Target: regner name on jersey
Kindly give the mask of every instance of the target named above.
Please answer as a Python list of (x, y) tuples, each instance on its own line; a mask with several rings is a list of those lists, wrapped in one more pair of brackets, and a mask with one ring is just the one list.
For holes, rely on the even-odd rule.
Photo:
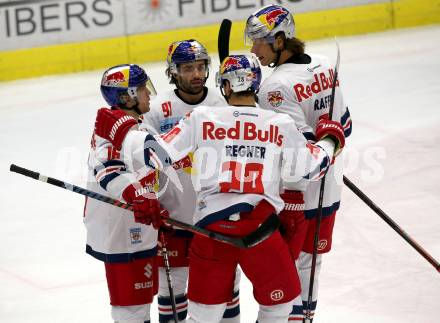
[[(161, 136), (154, 136), (138, 131), (129, 131), (123, 143), (123, 148), (132, 160), (127, 162), (135, 165), (144, 164), (159, 168), (164, 167), (163, 163), (169, 158), (173, 161), (179, 160), (189, 153), (194, 151), (195, 187), (197, 194), (197, 203), (194, 219), (196, 224), (202, 227), (219, 220), (228, 218), (240, 212), (247, 212), (264, 199), (273, 205), (278, 214), (283, 208), (284, 204), (279, 195), (280, 179), (304, 178), (308, 180), (316, 180), (322, 177), (329, 166), (333, 155), (334, 143), (330, 140), (319, 141), (319, 145), (309, 144), (302, 134), (298, 131), (294, 122), (288, 115), (251, 107), (227, 106), (214, 108), (210, 107), (198, 107), (169, 132)], [(167, 153), (166, 159), (157, 155), (158, 147), (162, 147)], [(155, 147), (155, 151), (151, 151), (148, 147)]]

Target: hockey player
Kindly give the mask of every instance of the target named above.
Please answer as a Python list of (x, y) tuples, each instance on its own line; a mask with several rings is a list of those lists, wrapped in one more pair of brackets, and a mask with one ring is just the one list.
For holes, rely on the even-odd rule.
[[(225, 105), (225, 101), (220, 95), (207, 88), (205, 84), (209, 74), (210, 58), (206, 49), (200, 42), (192, 39), (172, 43), (168, 48), (166, 73), (171, 82), (176, 88), (159, 94), (150, 102), (151, 110), (144, 115), (144, 121), (141, 127), (150, 130), (150, 132), (162, 134), (166, 133), (197, 106), (201, 105), (214, 107)], [(168, 168), (159, 173), (159, 201), (170, 213), (171, 217), (187, 223), (192, 223), (196, 204), (196, 196), (191, 179), (191, 154), (173, 164), (173, 168)], [(187, 297), (186, 292), (188, 276), (189, 252), (189, 247), (192, 236), (188, 231), (175, 229), (173, 235), (167, 235), (167, 245), (171, 269), (171, 275), (179, 320), (185, 320), (187, 313)], [(159, 254), (159, 291), (158, 298), (159, 322), (166, 323), (173, 319), (172, 308), (162, 256)], [(239, 271), (237, 271), (236, 284), (233, 298), (225, 311), (223, 323), (236, 323), (240, 322), (239, 297)]]
[[(160, 165), (170, 158), (174, 161), (179, 160), (190, 152), (195, 152), (195, 167), (197, 178), (197, 206), (194, 218), (195, 225), (233, 236), (244, 236), (254, 230), (269, 216), (282, 210), (285, 205), (278, 192), (282, 174), (285, 179), (293, 176), (312, 180), (321, 178), (326, 171), (333, 157), (344, 145), (344, 135), (340, 123), (323, 119), (317, 125), (315, 145), (308, 143), (289, 116), (261, 109), (255, 104), (255, 94), (260, 85), (261, 71), (255, 57), (237, 55), (227, 57), (221, 65), (218, 80), (229, 106), (213, 108), (209, 107), (198, 107), (165, 135), (158, 137), (129, 129), (136, 124), (135, 120), (126, 120), (120, 112), (102, 108), (98, 113), (94, 129), (98, 134), (110, 140), (116, 148), (121, 146), (126, 156), (132, 156), (131, 165), (153, 164)], [(271, 236), (257, 245), (248, 249), (240, 249), (195, 234), (190, 251), (190, 267), (188, 292), (189, 304), (189, 322), (216, 323), (220, 321), (232, 291), (235, 269), (238, 263), (253, 285), (254, 295), (260, 306), (258, 321), (262, 323), (276, 323), (287, 322), (294, 298), (300, 298), (300, 288), (296, 268), (292, 265), (288, 247), (277, 230)]]
[[(161, 223), (159, 215), (159, 204), (152, 189), (155, 179), (154, 170), (146, 168), (137, 172), (130, 171), (124, 163), (120, 152), (114, 148), (109, 141), (93, 133), (88, 161), (89, 174), (87, 187), (93, 191), (133, 204), (134, 211), (124, 210), (94, 199), (86, 199), (84, 210), (84, 221), (87, 231), (87, 241), (86, 252), (95, 258), (104, 262), (111, 307), (111, 315), (114, 321), (120, 323), (150, 323), (150, 305), (157, 290), (157, 267), (155, 257), (157, 253), (157, 229)], [(145, 71), (135, 64), (126, 64), (109, 68), (102, 77), (101, 90), (103, 97), (112, 109), (120, 111), (127, 117), (137, 120), (141, 115), (149, 110), (149, 97), (156, 91)]]
[[(261, 108), (286, 113), (293, 118), (298, 128), (310, 142), (316, 142), (316, 128), (320, 119), (328, 117), (334, 71), (326, 56), (309, 55), (304, 52), (305, 44), (295, 37), (295, 24), (292, 14), (284, 7), (277, 5), (269, 5), (258, 10), (247, 19), (245, 30), (246, 43), (252, 46), (251, 52), (258, 57), (262, 65), (274, 68), (273, 73), (263, 82), (258, 95)], [(297, 228), (284, 236), (291, 247), (292, 256), (296, 259), (301, 281), (303, 305), (307, 303), (308, 295), (320, 184), (316, 182), (284, 182), (284, 191), (281, 195), (287, 206), (281, 215), (282, 223)], [(322, 255), (329, 252), (332, 244), (332, 235), (336, 212), (339, 208), (342, 188), (342, 156), (338, 156), (327, 173), (319, 238), (318, 254), (314, 284), (313, 301), (311, 308), (313, 315), (317, 302), (318, 280)], [(351, 118), (342, 96), (338, 81), (337, 80), (333, 114), (333, 120), (339, 120), (343, 126), (347, 138), (351, 132)], [(293, 307), (291, 319), (300, 319), (303, 314), (303, 307)]]

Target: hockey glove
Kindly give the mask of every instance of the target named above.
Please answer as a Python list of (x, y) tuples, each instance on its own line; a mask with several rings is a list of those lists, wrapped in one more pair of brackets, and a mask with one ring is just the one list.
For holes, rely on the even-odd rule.
[(148, 225), (152, 224), (155, 229), (159, 229), (163, 223), (161, 213), (160, 205), (156, 197), (155, 193), (146, 188), (135, 184), (131, 184), (123, 191), (122, 196), (126, 202), (132, 205), (134, 214), (135, 222), (144, 224)]
[(102, 108), (98, 110), (98, 111), (95, 123), (95, 133), (99, 136), (108, 140), (109, 140), (116, 149), (120, 150), (123, 141), (127, 133), (133, 126), (139, 123), (132, 117), (128, 115), (122, 110), (111, 110), (107, 108)]
[(297, 259), (301, 250), (307, 229), (307, 222), (305, 221), (304, 210), (304, 203), (303, 194), (301, 191), (285, 190), (285, 192), (280, 194), (280, 196), (284, 202), (284, 209), (280, 212), (279, 217), (281, 223), (280, 230), (283, 237), (288, 246), (293, 259)]
[(339, 122), (326, 119), (320, 119), (317, 125), (316, 130), (316, 137), (318, 141), (323, 139), (328, 138), (334, 141), (335, 145), (335, 150), (334, 155), (337, 156), (341, 151), (345, 144), (345, 140), (344, 131), (341, 124)]
[(162, 224), (160, 227), (159, 231), (164, 233), (166, 237), (167, 238), (173, 235), (175, 231), (172, 225), (165, 222), (166, 219), (169, 218), (169, 211), (161, 207), (160, 211), (160, 215), (162, 220)]

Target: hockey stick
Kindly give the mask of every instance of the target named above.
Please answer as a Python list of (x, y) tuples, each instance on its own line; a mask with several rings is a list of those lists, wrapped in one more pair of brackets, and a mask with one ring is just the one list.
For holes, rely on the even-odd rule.
[(175, 323), (178, 323), (179, 321), (177, 313), (176, 302), (174, 292), (172, 285), (170, 271), (170, 267), (168, 255), (168, 251), (166, 245), (166, 240), (164, 232), (161, 229), (159, 233), (161, 244), (162, 244), (161, 249), (162, 254), (164, 261), (167, 281), (170, 297), (173, 315), (173, 320), (174, 318)]
[(422, 256), (440, 273), (440, 263), (433, 258), (427, 251), (414, 240), (394, 221), (380, 208), (353, 183), (344, 175), (343, 180), (345, 185), (356, 195), (363, 201), (377, 214), (395, 231), (403, 238)]
[(220, 27), (218, 37), (218, 52), (220, 63), (221, 64), (226, 57), (229, 56), (229, 42), (232, 23), (229, 19), (223, 19), (221, 24)]
[[(323, 200), (325, 184), (326, 177), (325, 174), (321, 181), (319, 195), (319, 200), (317, 214), (316, 226), (314, 236), (314, 241), (311, 267), (309, 285), (307, 305), (306, 312), (304, 320), (309, 323), (313, 321), (311, 307), (313, 299), (312, 300), (315, 275), (316, 268), (317, 252), (319, 240), (319, 235), (322, 218)], [(336, 42), (337, 48), (337, 58), (333, 80), (332, 86), (332, 90), (330, 99), (329, 116), (329, 120), (332, 120), (334, 103), (335, 95), (336, 85), (338, 78), (338, 73), (340, 61), (340, 50), (338, 42)]]
[[(257, 229), (246, 236), (241, 238), (235, 238), (215, 232), (167, 217), (164, 217), (164, 221), (168, 224), (173, 225), (199, 235), (203, 236), (225, 243), (232, 245), (239, 248), (249, 248), (255, 246), (269, 237), (279, 226), (279, 221), (277, 216), (273, 214), (266, 219)], [(83, 188), (54, 178), (45, 176), (38, 173), (13, 164), (10, 164), (10, 171), (50, 184), (54, 185), (67, 190), (102, 201), (127, 210), (132, 210), (132, 205), (131, 205)]]

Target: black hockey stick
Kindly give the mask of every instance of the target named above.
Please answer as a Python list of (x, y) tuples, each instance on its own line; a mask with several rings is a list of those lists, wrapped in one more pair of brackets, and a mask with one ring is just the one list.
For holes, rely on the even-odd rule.
[[(273, 214), (266, 219), (255, 231), (244, 237), (240, 238), (235, 238), (215, 232), (167, 217), (163, 220), (168, 224), (184, 229), (193, 233), (241, 248), (249, 248), (258, 244), (268, 238), (279, 226), (279, 221), (277, 216)], [(67, 190), (102, 201), (127, 210), (132, 210), (132, 205), (121, 202), (117, 200), (66, 182), (50, 177), (45, 176), (38, 173), (13, 164), (10, 164), (10, 171), (18, 173), (46, 183), (54, 185)]]
[(363, 201), (377, 214), (395, 231), (403, 238), (422, 256), (440, 273), (440, 263), (433, 258), (428, 252), (413, 239), (393, 220), (379, 207), (367, 196), (353, 183), (344, 175), (343, 180), (345, 185), (355, 194)]
[(229, 19), (223, 19), (221, 24), (220, 27), (218, 37), (218, 52), (220, 63), (221, 64), (226, 57), (229, 56), (229, 42), (232, 23)]
[(166, 240), (164, 232), (160, 229), (159, 234), (159, 235), (161, 243), (161, 250), (164, 261), (167, 281), (170, 297), (173, 315), (173, 320), (174, 318), (175, 323), (179, 322), (176, 305), (176, 302), (171, 280), (170, 267), (168, 255), (168, 252), (166, 244)]
[[(316, 229), (315, 227), (312, 261), (310, 273), (309, 287), (308, 294), (307, 306), (305, 316), (305, 322), (312, 322), (312, 312), (311, 308), (313, 299), (313, 291), (315, 275), (316, 268), (317, 252), (319, 240), (320, 227), (322, 220), (323, 199), (324, 193), (325, 183), (326, 177), (325, 174), (321, 181), (319, 195), (319, 200), (317, 212)], [(338, 80), (338, 73), (340, 61), (340, 50), (339, 45), (336, 41), (337, 49), (337, 59), (334, 72), (334, 76), (332, 82), (332, 90), (330, 99), (329, 116), (329, 120), (332, 120), (334, 103), (335, 96), (336, 84)]]

